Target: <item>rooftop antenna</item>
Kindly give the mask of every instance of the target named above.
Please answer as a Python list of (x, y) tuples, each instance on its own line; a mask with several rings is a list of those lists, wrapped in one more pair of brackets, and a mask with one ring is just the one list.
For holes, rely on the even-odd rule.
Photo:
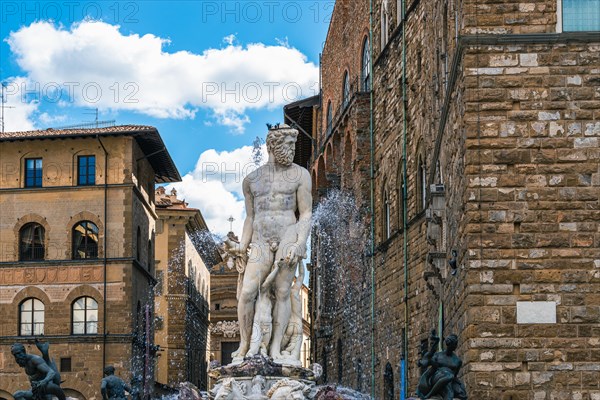
[(97, 108), (88, 108), (86, 112), (84, 112), (84, 114), (93, 115), (95, 115), (94, 124), (95, 122), (95, 127), (98, 128), (99, 126), (99, 109)]
[(16, 108), (12, 106), (5, 106), (6, 100), (4, 95), (7, 85), (4, 81), (0, 83), (1, 87), (1, 91), (0, 106), (1, 111), (0, 113), (1, 127), (1, 131), (3, 135), (5, 131), (5, 121), (4, 112), (5, 108)]

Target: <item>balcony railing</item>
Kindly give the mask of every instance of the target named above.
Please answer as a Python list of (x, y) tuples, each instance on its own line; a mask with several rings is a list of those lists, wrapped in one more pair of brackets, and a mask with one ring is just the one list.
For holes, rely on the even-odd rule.
[(44, 260), (45, 252), (44, 246), (32, 245), (34, 246), (23, 246), (20, 250), (20, 261), (29, 261)]

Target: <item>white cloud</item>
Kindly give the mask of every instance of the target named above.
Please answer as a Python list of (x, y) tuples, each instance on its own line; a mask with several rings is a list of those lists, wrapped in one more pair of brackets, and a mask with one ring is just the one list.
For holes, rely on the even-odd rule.
[(84, 21), (73, 25), (68, 29), (46, 22), (36, 22), (10, 34), (7, 41), (20, 67), (27, 72), (29, 78), (43, 86), (48, 84), (71, 85), (67, 90), (75, 104), (117, 110), (130, 110), (161, 118), (193, 118), (198, 108), (209, 108), (218, 122), (240, 133), (249, 120), (245, 113), (250, 110), (277, 108), (300, 97), (317, 94), (318, 67), (307, 59), (305, 55), (282, 40), (276, 45), (253, 43), (243, 46), (235, 43), (235, 35), (225, 37), (225, 47), (208, 49), (200, 54), (183, 51), (168, 53), (163, 49), (168, 40), (152, 35), (122, 34), (117, 26), (97, 21)]
[(63, 123), (67, 120), (67, 116), (65, 115), (51, 115), (45, 112), (41, 114), (40, 114), (38, 118), (40, 122), (46, 125), (49, 125), (59, 123)]
[(34, 120), (34, 116), (38, 111), (39, 103), (36, 98), (31, 98), (23, 94), (23, 88), (31, 86), (29, 80), (24, 77), (13, 77), (7, 79), (5, 83), (4, 100), (4, 129), (6, 132), (17, 131), (25, 131), (37, 129)]
[[(200, 209), (210, 230), (214, 233), (224, 236), (230, 229), (228, 219), (231, 215), (235, 220), (233, 224), (233, 231), (241, 237), (243, 222), (245, 215), (242, 187), (242, 179), (257, 166), (252, 162), (254, 147), (249, 145), (229, 151), (218, 152), (213, 149), (207, 150), (200, 155), (194, 170), (188, 173), (182, 178), (182, 182), (171, 184), (168, 189), (174, 187), (178, 192), (178, 197), (186, 200), (190, 206)], [(262, 145), (261, 152), (266, 155), (266, 146)]]

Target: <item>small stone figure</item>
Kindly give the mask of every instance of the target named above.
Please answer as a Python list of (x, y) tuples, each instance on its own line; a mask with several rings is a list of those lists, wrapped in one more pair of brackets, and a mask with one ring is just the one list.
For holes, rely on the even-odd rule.
[[(425, 372), (431, 364), (432, 357), (434, 356), (439, 344), (440, 338), (436, 334), (435, 329), (431, 331), (431, 335), (428, 342), (423, 344), (421, 348), (421, 356), (422, 358), (418, 361), (418, 365), (420, 369), (421, 375), (425, 373)], [(431, 345), (430, 349), (431, 350), (427, 351), (427, 344), (429, 343)]]
[(132, 390), (122, 379), (114, 375), (116, 369), (112, 366), (108, 366), (104, 368), (104, 373), (105, 377), (102, 379), (101, 386), (101, 392), (103, 400), (127, 400), (126, 392), (131, 394)]
[(457, 377), (463, 361), (454, 353), (458, 345), (458, 337), (453, 334), (446, 338), (445, 343), (446, 347), (445, 351), (435, 353), (429, 360), (422, 359), (423, 363), (427, 362), (429, 366), (423, 374), (420, 379), (417, 391), (418, 398), (425, 399), (452, 400), (456, 398), (463, 400), (467, 400), (467, 393), (464, 385)]
[(19, 343), (14, 344), (11, 348), (11, 352), (19, 366), (24, 368), (31, 384), (31, 390), (16, 391), (13, 396), (15, 400), (52, 400), (53, 396), (57, 397), (60, 400), (65, 400), (66, 396), (60, 386), (61, 380), (59, 373), (54, 362), (50, 360), (48, 351), (49, 343), (42, 343), (36, 340), (36, 346), (42, 354), (42, 357), (26, 353), (25, 347)]

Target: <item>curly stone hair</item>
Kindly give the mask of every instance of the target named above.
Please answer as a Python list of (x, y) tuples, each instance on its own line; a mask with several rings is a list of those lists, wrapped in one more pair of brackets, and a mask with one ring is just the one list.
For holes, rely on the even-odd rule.
[(297, 130), (290, 127), (289, 125), (283, 124), (269, 130), (266, 140), (267, 148), (268, 151), (271, 152), (279, 146), (287, 136), (292, 136), (297, 139), (298, 134)]

